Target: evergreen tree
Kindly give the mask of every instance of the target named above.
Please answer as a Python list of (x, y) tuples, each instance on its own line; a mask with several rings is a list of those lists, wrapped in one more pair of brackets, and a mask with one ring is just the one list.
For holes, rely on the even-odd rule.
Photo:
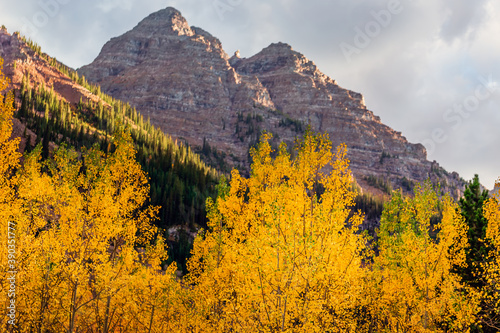
[(50, 141), (49, 140), (49, 134), (48, 130), (46, 130), (43, 136), (42, 143), (42, 157), (43, 159), (47, 159), (48, 158), (50, 153), (49, 148), (50, 150), (49, 145)]
[[(489, 195), (487, 190), (481, 191), (481, 187), (478, 176), (476, 173), (473, 179), (469, 181), (464, 192), (464, 196), (460, 199), (459, 203), (461, 214), (464, 218), (468, 227), (468, 232), (467, 234), (469, 246), (466, 250), (466, 262), (464, 266), (455, 268), (456, 272), (460, 275), (465, 283), (470, 287), (474, 288), (480, 292), (485, 292), (489, 290), (485, 266), (490, 248), (486, 235), (488, 222), (483, 213), (484, 204), (488, 201)], [(478, 315), (483, 323), (488, 320), (491, 315), (486, 297), (480, 304), (481, 310)], [(473, 325), (470, 332), (497, 332), (491, 329), (486, 325)]]
[(469, 245), (466, 251), (466, 266), (462, 268), (457, 268), (457, 272), (461, 275), (464, 281), (471, 286), (479, 288), (485, 285), (483, 278), (483, 271), (481, 264), (488, 252), (488, 248), (485, 242), (486, 235), (487, 221), (483, 215), (483, 206), (489, 196), (486, 190), (481, 191), (479, 179), (477, 173), (472, 180), (466, 186), (464, 196), (460, 199), (459, 204), (461, 214), (464, 218), (468, 227), (468, 232), (467, 234)]

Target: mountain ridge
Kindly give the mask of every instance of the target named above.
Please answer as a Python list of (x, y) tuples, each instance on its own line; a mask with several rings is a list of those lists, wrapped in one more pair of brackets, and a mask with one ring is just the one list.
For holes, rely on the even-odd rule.
[(39, 46), (16, 33), (11, 35), (4, 29), (0, 29), (0, 55), (4, 60), (3, 71), (10, 80), (9, 90), (15, 94), (15, 117), (13, 121), (13, 136), (22, 139), (18, 149), (21, 153), (31, 151), (36, 144), (41, 143), (44, 158), (48, 158), (59, 145), (64, 144), (74, 148), (78, 152), (97, 144), (105, 152), (112, 147), (113, 134), (119, 127), (127, 126), (138, 152), (136, 158), (150, 178), (151, 186), (150, 198), (151, 203), (160, 207), (157, 224), (166, 230), (174, 225), (178, 228), (171, 231), (171, 241), (176, 243), (180, 225), (190, 230), (206, 224), (205, 198), (213, 196), (219, 173), (202, 162), (199, 155), (195, 154), (189, 147), (160, 131), (129, 105), (102, 93), (99, 86), (90, 84), (74, 71), (43, 52)]
[[(256, 143), (262, 131), (271, 132), (277, 140), (291, 145), (308, 124), (316, 131), (329, 133), (335, 146), (345, 141), (348, 147), (351, 169), (361, 187), (373, 191), (368, 178), (375, 177), (391, 182), (392, 187), (410, 191), (413, 184), (429, 178), (455, 197), (460, 196), (465, 183), (456, 172), (448, 173), (436, 162), (427, 161), (426, 151), (423, 145), (409, 143), (401, 133), (382, 123), (379, 117), (366, 108), (362, 94), (340, 87), (335, 80), (322, 73), (313, 62), (287, 44), (280, 42), (271, 44), (249, 58), (241, 58), (238, 53), (229, 57), (218, 39), (202, 29), (190, 26), (178, 10), (168, 7), (146, 17), (134, 28), (106, 43), (94, 62), (77, 70), (90, 81), (101, 85), (102, 89), (116, 98), (123, 99), (135, 106), (164, 131), (200, 150), (207, 144), (226, 154), (225, 159), (229, 166), (247, 170), (250, 164), (248, 149)], [(113, 69), (121, 66), (119, 73)]]

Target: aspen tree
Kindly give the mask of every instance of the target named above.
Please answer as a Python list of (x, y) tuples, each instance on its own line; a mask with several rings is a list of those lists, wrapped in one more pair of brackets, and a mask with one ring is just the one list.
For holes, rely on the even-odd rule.
[[(462, 216), (457, 211), (458, 206), (448, 196), (441, 200), (428, 182), (416, 187), (414, 197), (405, 197), (399, 192), (394, 192), (391, 200), (384, 209), (379, 232), (379, 254), (375, 259), (373, 273), (379, 293), (374, 316), (382, 319), (378, 323), (393, 331), (432, 332), (450, 331), (461, 332), (465, 330), (474, 322), (478, 304), (473, 292), (467, 295), (465, 286), (457, 274), (452, 273), (453, 266), (465, 266), (465, 249), (467, 245), (467, 228)], [(442, 207), (442, 218), (440, 223), (430, 223), (439, 215), (439, 207)]]
[(220, 185), (217, 201), (208, 201), (209, 229), (201, 233), (195, 241), (192, 257), (188, 264), (191, 273), (186, 280), (194, 285), (196, 316), (193, 324), (202, 331), (279, 332), (300, 331), (313, 332), (363, 330), (362, 321), (357, 315), (357, 308), (362, 306), (364, 293), (362, 259), (366, 241), (365, 237), (357, 232), (363, 217), (359, 214), (349, 215), (355, 194), (348, 189), (352, 178), (348, 168), (345, 145), (341, 145), (332, 154), (331, 143), (326, 135), (315, 135), (308, 131), (302, 140), (296, 143), (297, 157), (293, 161), (282, 143), (275, 159), (269, 141), (271, 135), (264, 135), (258, 147), (251, 152), (253, 161), (251, 177), (246, 179), (233, 170), (230, 185)]
[[(21, 261), (20, 252), (23, 245), (23, 241), (19, 236), (18, 228), (23, 228), (17, 222), (17, 218), (19, 211), (19, 201), (16, 200), (14, 188), (18, 182), (15, 173), (19, 165), (20, 154), (17, 150), (19, 145), (19, 139), (11, 140), (13, 111), (13, 101), (14, 97), (12, 93), (7, 91), (9, 84), (9, 80), (3, 75), (3, 59), (0, 58), (0, 91), (2, 95), (0, 99), (0, 221), (1, 225), (0, 232), (0, 269), (1, 273), (0, 286), (0, 304), (2, 304), (0, 323), (3, 331), (13, 327), (7, 321), (14, 320), (15, 324), (19, 323), (20, 317), (19, 313), (15, 312), (13, 316), (14, 319), (8, 317), (6, 313), (11, 311), (6, 306), (10, 306), (10, 302), (18, 300), (17, 290), (8, 292), (13, 288), (19, 287), (16, 274), (8, 274), (9, 271), (17, 271)], [(13, 280), (7, 280), (7, 278), (13, 278)]]
[[(486, 237), (490, 245), (490, 251), (483, 265), (486, 275), (487, 284), (482, 293), (486, 315), (482, 319), (482, 325), (485, 330), (492, 331), (500, 330), (500, 208), (499, 201), (500, 199), (497, 194), (496, 196), (486, 201), (483, 210), (484, 216), (487, 220)], [(500, 179), (496, 181), (496, 186), (500, 186)]]

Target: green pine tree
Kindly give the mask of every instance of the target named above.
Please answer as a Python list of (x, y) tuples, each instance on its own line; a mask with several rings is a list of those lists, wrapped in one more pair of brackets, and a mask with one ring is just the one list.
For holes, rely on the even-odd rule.
[[(459, 202), (461, 213), (465, 220), (468, 226), (468, 238), (469, 246), (466, 250), (466, 267), (456, 269), (456, 271), (469, 286), (481, 290), (488, 289), (488, 284), (485, 277), (484, 267), (482, 265), (487, 259), (490, 248), (486, 238), (487, 221), (483, 214), (483, 206), (489, 197), (488, 190), (482, 190), (477, 173), (472, 180), (466, 186), (464, 195)], [(487, 303), (482, 302), (479, 314), (480, 322), (486, 323), (491, 321), (492, 312)], [(484, 333), (497, 332), (497, 330), (488, 325), (473, 325), (470, 332), (479, 332)]]
[(467, 266), (459, 271), (459, 273), (465, 281), (471, 286), (480, 288), (485, 284), (482, 280), (482, 269), (480, 264), (484, 259), (488, 252), (487, 244), (485, 242), (487, 222), (483, 215), (483, 205), (489, 196), (487, 190), (481, 191), (481, 187), (477, 173), (472, 180), (467, 185), (463, 196), (459, 202), (461, 213), (465, 220), (468, 226), (468, 237), (469, 247), (466, 252), (466, 260)]

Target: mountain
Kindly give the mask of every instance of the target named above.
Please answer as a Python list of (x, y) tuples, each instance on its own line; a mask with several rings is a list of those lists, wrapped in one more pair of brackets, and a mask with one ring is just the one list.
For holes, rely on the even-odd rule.
[[(189, 253), (187, 242), (190, 232), (206, 225), (205, 201), (208, 196), (215, 196), (215, 186), (219, 177), (218, 172), (201, 161), (200, 157), (184, 144), (176, 141), (154, 126), (129, 105), (102, 93), (99, 86), (90, 84), (73, 70), (41, 51), (39, 46), (16, 33), (11, 35), (4, 29), (0, 29), (0, 57), (4, 59), (3, 72), (11, 80), (10, 88), (15, 94), (16, 117), (13, 121), (13, 137), (21, 137), (20, 152), (30, 151), (37, 144), (42, 144), (42, 156), (47, 159), (59, 145), (66, 144), (80, 151), (94, 145), (100, 145), (101, 149), (106, 152), (113, 148), (112, 139), (115, 129), (123, 125), (128, 126), (137, 150), (137, 159), (148, 174), (151, 187), (150, 204), (161, 206), (156, 223), (168, 236), (170, 245), (171, 257), (182, 264)], [(178, 247), (173, 243), (182, 243)]]
[(228, 167), (235, 166), (248, 171), (249, 161), (248, 149), (257, 142), (261, 132), (265, 130), (273, 134), (275, 142), (284, 141), (289, 144), (309, 125), (316, 131), (327, 132), (335, 145), (343, 142), (347, 144), (352, 171), (361, 187), (377, 193), (389, 186), (410, 191), (414, 183), (429, 178), (455, 197), (460, 195), (465, 183), (456, 172), (448, 173), (436, 163), (426, 160), (426, 151), (423, 145), (409, 143), (402, 134), (385, 125), (366, 106), (362, 95), (339, 86), (336, 81), (321, 72), (314, 63), (285, 43), (273, 43), (251, 58), (240, 58), (238, 52), (230, 58), (219, 40), (200, 28), (190, 26), (178, 10), (170, 7), (147, 16), (133, 29), (107, 42), (95, 60), (77, 71), (90, 81), (100, 85), (103, 91), (134, 106), (165, 132), (188, 143), (206, 155), (208, 161), (213, 161), (210, 155), (214, 150), (223, 156)]
[(222, 48), (220, 41), (200, 28), (190, 27), (178, 11), (170, 7), (151, 15), (138, 24), (134, 29), (117, 38), (113, 38), (104, 46), (100, 55), (91, 65), (82, 67), (78, 72), (93, 82), (100, 85), (102, 90), (119, 99), (128, 101), (138, 109), (156, 125), (177, 138), (185, 139), (192, 145), (202, 146), (204, 140), (221, 151), (236, 155), (233, 160), (246, 160), (248, 147), (233, 136), (238, 112), (249, 114), (256, 106), (266, 110), (275, 108), (267, 91), (256, 77), (240, 76), (229, 63), (229, 58)]

